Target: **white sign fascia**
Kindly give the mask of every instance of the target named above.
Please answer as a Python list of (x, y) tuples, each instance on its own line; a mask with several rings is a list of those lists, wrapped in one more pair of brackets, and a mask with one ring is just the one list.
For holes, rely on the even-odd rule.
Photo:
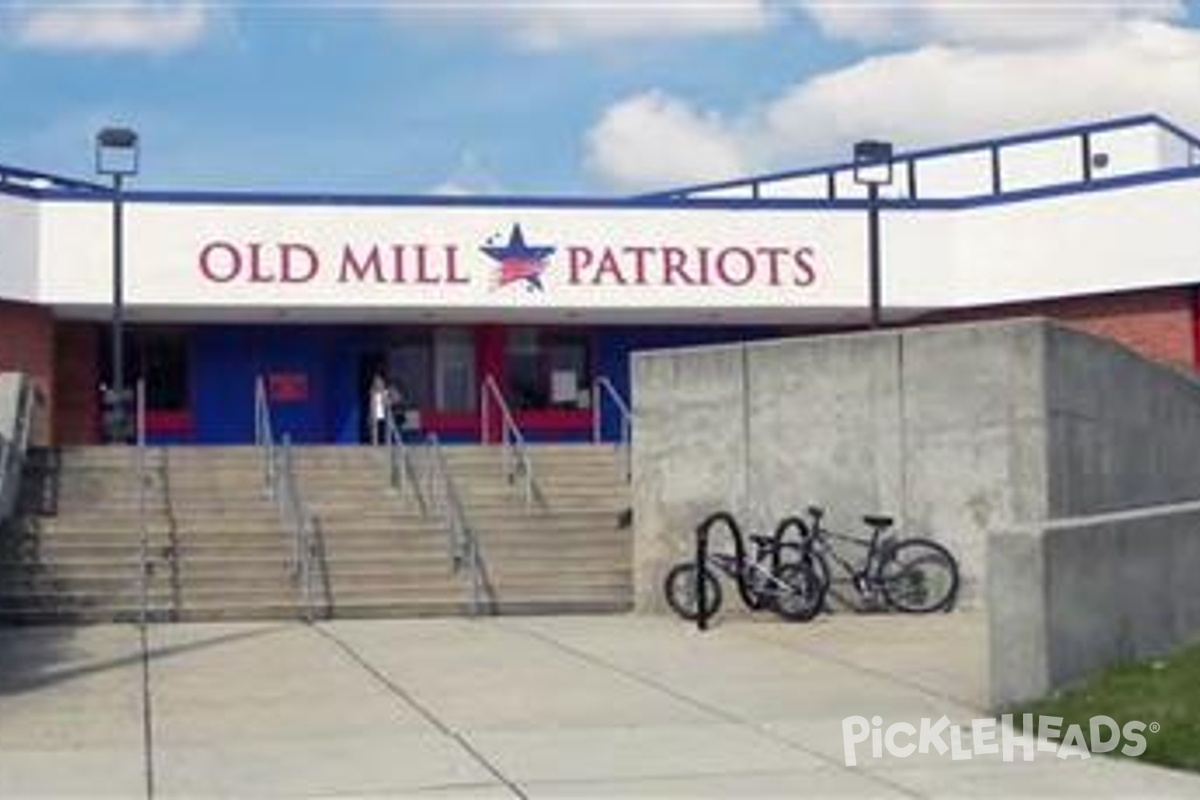
[[(866, 292), (863, 258), (864, 215), (830, 211), (752, 211), (676, 209), (406, 206), (286, 206), (129, 203), (125, 215), (125, 295), (128, 303), (151, 305), (369, 307), (510, 309), (515, 308), (860, 308)], [(54, 302), (105, 302), (108, 295), (110, 209), (105, 203), (58, 204), (51, 213), (47, 263)]]

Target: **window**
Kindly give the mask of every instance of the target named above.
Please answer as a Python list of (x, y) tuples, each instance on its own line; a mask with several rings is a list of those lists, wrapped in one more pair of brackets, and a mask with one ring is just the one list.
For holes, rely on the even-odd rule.
[(518, 410), (571, 409), (586, 408), (589, 403), (588, 387), (590, 378), (590, 343), (587, 334), (570, 331), (517, 328), (509, 331), (506, 346), (507, 395), (513, 408)]
[[(140, 327), (126, 330), (124, 335), (123, 378), (125, 389), (133, 393), (139, 379), (145, 379), (146, 407), (152, 411), (186, 411), (190, 405), (188, 354), (188, 339), (185, 331)], [(111, 386), (111, 335), (107, 332), (102, 341), (101, 364), (103, 382)]]
[(387, 368), (388, 377), (395, 382), (409, 408), (433, 410), (451, 413), (473, 413), (477, 407), (476, 354), (474, 334), (471, 329), (460, 327), (444, 327), (431, 330), (407, 330), (396, 333), (389, 350)]
[(439, 411), (455, 413), (474, 413), (477, 403), (477, 394), (474, 339), (471, 331), (464, 328), (443, 328), (436, 331), (434, 342), (435, 384), (437, 407)]
[(432, 353), (431, 341), (428, 333), (407, 333), (397, 339), (389, 350), (387, 370), (388, 378), (395, 383), (397, 388), (403, 396), (405, 405), (411, 408), (424, 409), (433, 408)]

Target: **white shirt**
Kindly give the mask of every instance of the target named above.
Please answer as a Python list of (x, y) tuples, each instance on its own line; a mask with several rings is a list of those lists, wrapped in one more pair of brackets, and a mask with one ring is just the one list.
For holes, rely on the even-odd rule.
[(384, 420), (386, 417), (387, 393), (385, 389), (373, 389), (371, 393), (371, 410), (372, 418), (377, 421)]

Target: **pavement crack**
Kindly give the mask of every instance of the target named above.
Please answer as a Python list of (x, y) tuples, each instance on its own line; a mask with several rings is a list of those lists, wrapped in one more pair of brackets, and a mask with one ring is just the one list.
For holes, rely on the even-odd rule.
[(153, 718), (151, 676), (151, 659), (148, 641), (148, 625), (144, 620), (138, 625), (141, 663), (141, 689), (143, 752), (143, 765), (146, 799), (151, 800), (155, 797)]
[(399, 684), (371, 663), (351, 645), (320, 624), (311, 624), (311, 629), (334, 645), (382, 686), (391, 694), (413, 710), (441, 733), (453, 741), (472, 759), (505, 786), (514, 796), (523, 800), (527, 800), (527, 795), (516, 783), (505, 775), (460, 732), (450, 726)]

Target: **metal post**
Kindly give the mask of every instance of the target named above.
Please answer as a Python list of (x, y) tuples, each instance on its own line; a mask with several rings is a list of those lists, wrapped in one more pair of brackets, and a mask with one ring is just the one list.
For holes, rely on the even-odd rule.
[(697, 613), (697, 627), (700, 632), (708, 629), (708, 619), (706, 583), (708, 575), (707, 566), (707, 557), (709, 525), (705, 523), (698, 527), (696, 533), (696, 566), (697, 584), (696, 591)]
[(871, 182), (868, 186), (868, 230), (870, 305), (870, 326), (873, 330), (881, 326), (881, 263), (879, 224), (880, 219), (879, 208), (879, 185)]
[(485, 445), (490, 443), (489, 424), (490, 424), (488, 406), (489, 398), (486, 381), (481, 385), (480, 394), (480, 442)]
[(592, 386), (592, 411), (593, 433), (592, 442), (598, 444), (601, 440), (601, 432), (602, 418), (600, 404), (601, 404), (602, 394), (598, 379)]
[(125, 176), (136, 175), (138, 170), (139, 136), (133, 129), (107, 126), (97, 133), (95, 141), (96, 172), (100, 174), (112, 176), (112, 304), (111, 319), (112, 353), (110, 394), (106, 399), (108, 406), (109, 439), (114, 442), (129, 443), (131, 436), (129, 424), (130, 398), (126, 394), (124, 367), (123, 328), (124, 318), (123, 293), (123, 180)]
[(140, 601), (139, 623), (141, 630), (141, 636), (145, 636), (148, 613), (148, 584), (150, 567), (148, 552), (148, 532), (146, 516), (147, 506), (146, 443), (144, 423), (145, 407), (145, 389), (144, 382), (139, 380), (137, 384), (136, 405), (137, 432), (136, 436), (137, 452), (138, 509), (140, 578), (139, 589)]
[(892, 184), (893, 147), (890, 142), (875, 140), (863, 140), (854, 145), (854, 179), (856, 183), (867, 187), (868, 209), (868, 239), (870, 328), (875, 329), (881, 326), (881, 294), (880, 217), (879, 186)]
[(113, 173), (112, 254), (112, 343), (113, 397), (110, 411), (112, 428), (110, 437), (113, 442), (127, 442), (124, 375), (123, 326), (123, 213), (122, 190), (123, 174)]

